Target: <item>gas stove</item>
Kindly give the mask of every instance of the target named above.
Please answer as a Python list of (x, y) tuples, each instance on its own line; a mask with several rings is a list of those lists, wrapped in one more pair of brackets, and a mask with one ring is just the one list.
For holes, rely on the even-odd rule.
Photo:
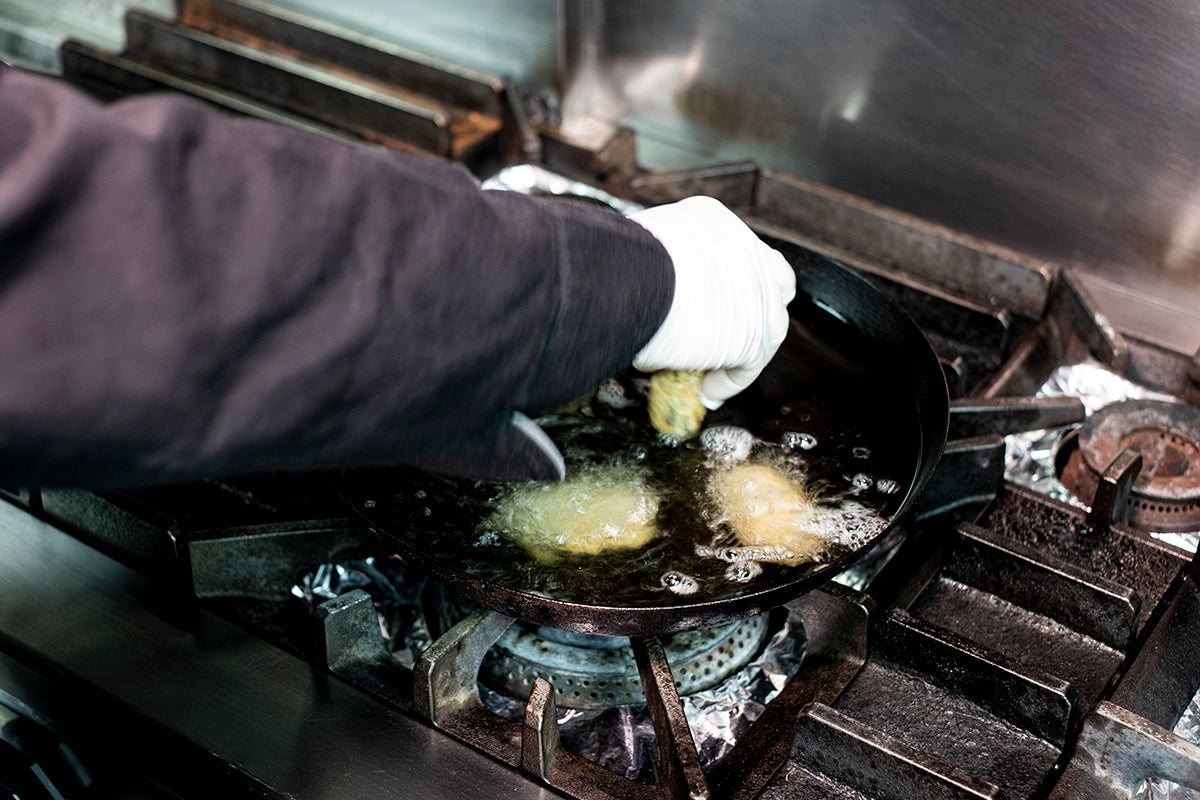
[(182, 2), (178, 21), (131, 11), (122, 53), (68, 41), (60, 50), (64, 76), (106, 97), (167, 87), (231, 109), (336, 137), (457, 159), (506, 188), (595, 197), (616, 206), (665, 202), (702, 192), (721, 198), (783, 253), (820, 253), (858, 272), (907, 311), (934, 347), (951, 390), (951, 437), (938, 469), (915, 510), (879, 547), (833, 581), (762, 614), (700, 630), (630, 639), (559, 632), (474, 606), (401, 557), (346, 502), (328, 475), (268, 475), (126, 492), (12, 489), (0, 506), (0, 782), (13, 796), (282, 797), (457, 797), (496, 793), (520, 797), (621, 798), (1130, 798), (1172, 782), (1200, 789), (1200, 749), (1185, 728), (1200, 682), (1200, 569), (1194, 562), (1200, 493), (1199, 369), (1193, 356), (1116, 330), (1097, 309), (1080, 274), (749, 160), (654, 173), (639, 167), (634, 131), (567, 132), (544, 102), (497, 79), (260, 2)]

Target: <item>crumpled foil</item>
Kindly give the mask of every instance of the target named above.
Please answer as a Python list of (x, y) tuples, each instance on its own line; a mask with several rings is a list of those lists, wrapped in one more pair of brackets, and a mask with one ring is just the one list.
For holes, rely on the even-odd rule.
[(641, 205), (621, 199), (588, 184), (570, 179), (535, 165), (524, 164), (504, 168), (494, 176), (482, 182), (481, 187), (486, 190), (506, 190), (533, 195), (589, 198), (605, 204), (625, 215), (644, 208)]
[[(1131, 800), (1200, 800), (1200, 791), (1160, 778), (1151, 778), (1146, 780), (1131, 797)], [(1173, 730), (1176, 734), (1193, 743), (1200, 744), (1200, 692), (1189, 703)]]
[[(1129, 381), (1097, 361), (1089, 360), (1056, 368), (1035, 395), (1039, 397), (1078, 397), (1089, 415), (1112, 403), (1129, 399), (1151, 399), (1172, 402), (1184, 402), (1179, 398), (1143, 387)], [(1054, 466), (1054, 458), (1061, 439), (1073, 426), (1015, 434), (1006, 437), (1006, 458), (1005, 479), (1081, 509), (1087, 506), (1059, 481)], [(1196, 552), (1200, 532), (1174, 533), (1150, 532), (1154, 537), (1190, 552)]]
[[(461, 615), (460, 606), (454, 602), (429, 603), (426, 599), (432, 594), (442, 599), (446, 594), (439, 585), (414, 572), (398, 555), (385, 558), (369, 558), (318, 566), (315, 571), (306, 574), (291, 589), (291, 594), (303, 601), (312, 609), (324, 602), (355, 589), (362, 589), (372, 596), (379, 618), (381, 631), (387, 650), (401, 663), (411, 668), (416, 660), (441, 632), (449, 628)], [(426, 605), (439, 605), (431, 617), (426, 615)]]
[[(702, 766), (708, 768), (723, 759), (800, 666), (804, 655), (804, 631), (787, 621), (770, 639), (760, 655), (717, 687), (681, 698)], [(629, 779), (643, 783), (654, 783), (657, 775), (657, 750), (650, 716), (646, 706), (629, 706), (598, 710), (559, 709), (559, 723), (562, 742), (568, 749)], [(503, 696), (481, 685), (480, 692), (485, 706), (506, 719), (519, 720), (523, 716), (524, 700)]]

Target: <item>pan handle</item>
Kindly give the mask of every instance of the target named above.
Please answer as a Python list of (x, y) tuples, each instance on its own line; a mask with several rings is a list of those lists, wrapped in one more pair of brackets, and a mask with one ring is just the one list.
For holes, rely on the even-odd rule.
[(1014, 433), (1047, 429), (1083, 422), (1086, 416), (1086, 411), (1081, 399), (1073, 397), (1001, 397), (997, 398), (968, 398), (952, 400), (950, 404), (949, 439), (957, 439), (990, 435), (1006, 435)]

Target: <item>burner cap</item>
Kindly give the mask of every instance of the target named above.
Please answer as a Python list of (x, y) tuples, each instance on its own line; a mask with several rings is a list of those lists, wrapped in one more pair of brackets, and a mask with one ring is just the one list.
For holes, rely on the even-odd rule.
[[(482, 665), (480, 677), (487, 684), (511, 696), (523, 698), (529, 695), (534, 679), (542, 677), (554, 686), (558, 707), (592, 709), (646, 703), (628, 638), (581, 634), (515, 624), (501, 637)], [(699, 630), (673, 634), (662, 643), (680, 695), (685, 696), (717, 685), (741, 669), (762, 649), (769, 632), (768, 613)]]
[(1128, 522), (1136, 527), (1156, 531), (1192, 531), (1200, 529), (1200, 409), (1187, 404), (1150, 400), (1128, 400), (1108, 405), (1089, 417), (1079, 431), (1078, 440), (1079, 450), (1088, 468), (1098, 478), (1123, 450), (1132, 450), (1141, 455), (1143, 462), (1141, 470), (1133, 485), (1128, 502)]

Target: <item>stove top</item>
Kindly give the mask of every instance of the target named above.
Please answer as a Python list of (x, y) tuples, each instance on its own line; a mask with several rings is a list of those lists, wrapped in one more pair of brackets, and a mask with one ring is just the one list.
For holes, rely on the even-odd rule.
[[(231, 4), (213, 2), (180, 24), (133, 12), (127, 49), (119, 55), (72, 43), (61, 54), (72, 79), (112, 94), (169, 86), (222, 105), (341, 137), (426, 150), (553, 193), (599, 193), (613, 202), (647, 204), (703, 192), (723, 199), (778, 248), (828, 256), (860, 273), (907, 311), (933, 345), (951, 390), (951, 442), (917, 508), (876, 549), (828, 584), (750, 619), (668, 637), (579, 637), (474, 607), (394, 553), (342, 499), (327, 475), (270, 475), (129, 492), (11, 489), (0, 504), (0, 784), (13, 795), (107, 796), (119, 786), (131, 796), (454, 797), (499, 793), (522, 797), (621, 798), (1132, 798), (1152, 777), (1200, 788), (1200, 748), (1184, 735), (1200, 679), (1200, 605), (1194, 516), (1200, 370), (1192, 356), (1118, 331), (1097, 310), (1080, 275), (750, 162), (661, 175), (639, 170), (631, 131), (587, 142), (523, 115), (524, 107), (499, 80), (469, 71), (438, 72), (435, 64)], [(384, 72), (424, 105), (452, 109), (439, 117), (355, 93), (348, 73), (375, 87)], [(295, 52), (343, 60), (340, 82), (288, 67)], [(341, 91), (345, 117), (323, 117), (297, 99)], [(262, 94), (293, 81), (316, 93)], [(535, 160), (506, 174), (498, 165)]]

